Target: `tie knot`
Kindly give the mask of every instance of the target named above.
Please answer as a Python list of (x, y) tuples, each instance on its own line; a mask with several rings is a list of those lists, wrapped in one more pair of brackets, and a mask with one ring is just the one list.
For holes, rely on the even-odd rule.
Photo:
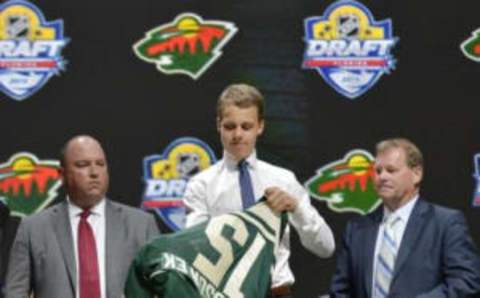
[(87, 219), (91, 214), (91, 211), (87, 209), (88, 210), (83, 210), (83, 211), (80, 215), (81, 220)]
[(239, 170), (243, 170), (247, 169), (248, 163), (245, 159), (242, 159), (242, 160), (238, 162), (238, 166)]
[(397, 215), (390, 214), (390, 215), (386, 217), (385, 222), (387, 226), (392, 227), (400, 220), (400, 217)]

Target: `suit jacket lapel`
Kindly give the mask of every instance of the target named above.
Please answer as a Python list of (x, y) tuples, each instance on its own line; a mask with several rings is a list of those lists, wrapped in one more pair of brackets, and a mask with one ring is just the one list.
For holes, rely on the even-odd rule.
[(122, 228), (123, 226), (122, 214), (107, 198), (105, 206), (105, 220), (106, 224), (105, 231), (105, 257), (106, 283), (107, 297), (112, 297), (114, 292), (112, 288), (118, 283), (119, 276), (116, 275), (121, 269), (120, 265), (124, 256), (122, 253), (123, 242), (122, 244), (120, 240), (126, 238), (121, 236), (126, 231)]
[(412, 251), (419, 237), (422, 233), (424, 225), (426, 222), (426, 214), (429, 209), (429, 205), (420, 198), (419, 198), (416, 204), (413, 209), (406, 227), (400, 246), (397, 256), (392, 283), (393, 283), (398, 275), (409, 255)]
[(66, 201), (55, 206), (53, 212), (54, 211), (52, 218), (52, 225), (61, 250), (64, 261), (69, 277), (72, 287), (73, 292), (75, 293), (76, 285), (76, 269), (73, 243), (73, 236), (72, 238), (70, 219), (69, 221), (68, 205)]
[(379, 225), (380, 225), (383, 215), (383, 205), (380, 205), (374, 212), (368, 215), (372, 220), (370, 225), (365, 232), (365, 254), (364, 254), (366, 262), (365, 267), (365, 287), (367, 291), (367, 297), (372, 297), (371, 293), (373, 280), (373, 270), (374, 254)]

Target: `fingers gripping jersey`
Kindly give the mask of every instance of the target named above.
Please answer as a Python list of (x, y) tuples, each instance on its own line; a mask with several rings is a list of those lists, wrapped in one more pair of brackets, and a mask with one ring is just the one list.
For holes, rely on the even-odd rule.
[(273, 212), (263, 201), (254, 205), (247, 210), (219, 216), (211, 219), (207, 222), (173, 234), (160, 236), (143, 248), (138, 254), (131, 267), (125, 291), (126, 297), (139, 298), (156, 296), (160, 297), (217, 298), (236, 298), (265, 297), (270, 287), (270, 272), (274, 262), (274, 252), (277, 247), (286, 223), (286, 214), (280, 215)]

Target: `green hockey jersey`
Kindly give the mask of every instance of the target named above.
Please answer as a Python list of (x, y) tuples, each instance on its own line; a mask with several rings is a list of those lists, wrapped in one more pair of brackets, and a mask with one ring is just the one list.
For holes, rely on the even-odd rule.
[(128, 276), (125, 292), (126, 298), (141, 298), (154, 297), (177, 298), (185, 297), (192, 298), (254, 298), (265, 297), (270, 288), (270, 273), (275, 261), (274, 252), (277, 248), (286, 223), (286, 214), (279, 215), (273, 212), (263, 200), (247, 210), (223, 215), (215, 217), (206, 222), (173, 234), (162, 235), (141, 249), (133, 263)]

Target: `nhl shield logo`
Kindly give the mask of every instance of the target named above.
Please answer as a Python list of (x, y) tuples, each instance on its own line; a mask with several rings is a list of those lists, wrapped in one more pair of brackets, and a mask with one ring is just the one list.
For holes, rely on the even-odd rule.
[(36, 92), (46, 84), (53, 75), (58, 75), (64, 68), (66, 63), (61, 55), (62, 50), (68, 41), (63, 35), (63, 20), (46, 21), (42, 12), (34, 4), (21, 0), (14, 0), (0, 5), (0, 90), (12, 98), (18, 101), (24, 100)]
[(335, 212), (352, 212), (362, 214), (366, 214), (376, 209), (382, 203), (375, 191), (373, 182), (374, 172), (373, 166), (374, 162), (374, 158), (368, 151), (357, 149), (347, 153), (343, 159), (328, 164), (318, 169), (316, 175), (308, 180), (305, 185), (311, 196), (316, 199), (327, 202), (328, 207)]
[(304, 22), (306, 47), (303, 64), (304, 68), (317, 70), (325, 81), (339, 93), (351, 99), (359, 97), (375, 85), (382, 75), (390, 72), (394, 67), (395, 61), (390, 51), (396, 43), (398, 37), (393, 37), (391, 20), (375, 21), (369, 9), (357, 1), (349, 0), (342, 0), (334, 3), (327, 8), (323, 16), (308, 17)]
[(183, 201), (183, 195), (189, 179), (197, 173), (207, 168), (216, 162), (216, 158), (211, 149), (207, 144), (198, 139), (190, 137), (184, 137), (176, 140), (169, 144), (161, 155), (153, 155), (145, 157), (143, 162), (144, 172), (144, 180), (146, 185), (143, 198), (142, 207), (146, 209), (153, 209), (170, 229), (174, 231), (182, 229), (185, 224), (185, 207)]
[(189, 76), (194, 79), (198, 79), (222, 54), (221, 50), (237, 31), (237, 29), (233, 23), (216, 20), (204, 20), (198, 15), (191, 13), (185, 13), (176, 17), (173, 22), (154, 28), (146, 33), (146, 37), (136, 43), (133, 47), (135, 54), (141, 59), (147, 62), (155, 64), (158, 70), (166, 74), (184, 74)]
[(6, 203), (11, 211), (11, 215), (22, 217), (30, 215), (39, 211), (46, 207), (56, 198), (58, 189), (61, 185), (61, 181), (59, 173), (59, 162), (55, 160), (40, 160), (33, 154), (26, 152), (21, 152), (12, 156), (9, 161), (0, 165), (0, 199)]

